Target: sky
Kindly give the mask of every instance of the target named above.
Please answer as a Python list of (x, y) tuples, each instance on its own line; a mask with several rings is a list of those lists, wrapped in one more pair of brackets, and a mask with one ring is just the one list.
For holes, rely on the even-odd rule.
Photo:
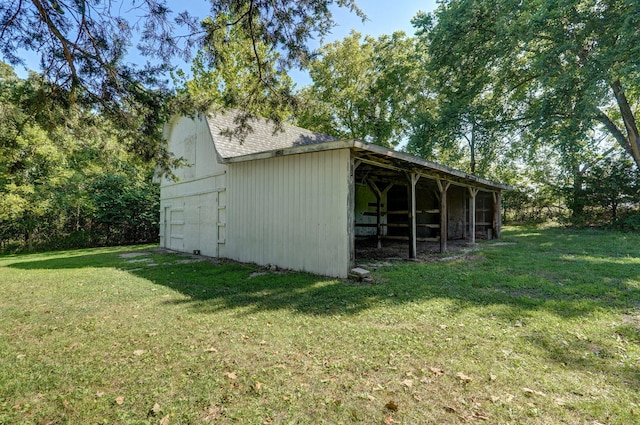
[[(359, 17), (345, 8), (333, 7), (334, 20), (336, 24), (330, 35), (326, 36), (323, 42), (327, 43), (342, 39), (354, 30), (362, 34), (377, 37), (383, 34), (391, 34), (396, 31), (403, 31), (410, 35), (414, 34), (414, 29), (411, 24), (411, 20), (419, 11), (430, 12), (436, 8), (436, 0), (355, 0), (367, 17), (365, 22)], [(307, 72), (293, 69), (290, 74), (298, 88), (312, 83)], [(37, 55), (31, 52), (21, 52), (26, 61), (27, 69), (39, 69)], [(199, 15), (207, 11), (206, 1), (192, 2), (188, 9), (193, 13)], [(186, 5), (185, 0), (168, 0), (169, 7), (175, 12), (179, 12), (185, 9)], [(132, 46), (130, 56), (132, 61), (142, 60), (137, 54), (135, 46)], [(16, 71), (20, 77), (25, 78), (27, 73), (25, 68), (18, 66)], [(313, 40), (310, 46), (315, 49), (320, 46), (320, 40)], [(189, 63), (176, 64), (188, 72)]]
[[(322, 42), (326, 43), (343, 39), (353, 30), (365, 35), (376, 37), (385, 34), (391, 34), (397, 31), (403, 31), (410, 35), (414, 35), (414, 29), (411, 24), (411, 20), (419, 11), (432, 12), (437, 7), (436, 0), (355, 0), (367, 17), (365, 22), (353, 13), (343, 8), (333, 8), (334, 20), (337, 24), (330, 35)], [(293, 70), (289, 73), (299, 88), (312, 83), (307, 72), (297, 70)], [(316, 43), (313, 48), (319, 47), (319, 39)]]

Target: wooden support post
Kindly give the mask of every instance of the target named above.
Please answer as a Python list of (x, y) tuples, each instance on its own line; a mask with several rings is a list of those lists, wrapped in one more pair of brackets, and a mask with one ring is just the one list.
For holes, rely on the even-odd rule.
[(417, 235), (416, 216), (416, 194), (415, 187), (420, 177), (417, 173), (412, 173), (407, 175), (409, 181), (408, 192), (408, 209), (409, 231), (409, 258), (413, 259), (417, 258), (417, 248), (416, 239)]
[(381, 248), (382, 232), (383, 225), (382, 220), (382, 200), (389, 190), (393, 187), (393, 183), (389, 183), (382, 191), (380, 190), (375, 182), (369, 179), (365, 179), (367, 183), (374, 193), (376, 197), (376, 224), (377, 248)]
[(493, 220), (494, 238), (498, 240), (501, 236), (501, 192), (493, 192)]
[(447, 191), (450, 185), (449, 181), (436, 180), (438, 187), (440, 195), (440, 252), (443, 253), (447, 251), (448, 226), (447, 217)]
[(479, 189), (468, 187), (469, 194), (470, 198), (469, 207), (469, 221), (470, 239), (470, 243), (475, 244), (476, 242), (476, 197)]
[(356, 256), (355, 253), (355, 181), (356, 169), (360, 162), (355, 160), (352, 155), (350, 162), (350, 169), (348, 185), (347, 214), (347, 232), (349, 256), (349, 262), (347, 272), (355, 267)]

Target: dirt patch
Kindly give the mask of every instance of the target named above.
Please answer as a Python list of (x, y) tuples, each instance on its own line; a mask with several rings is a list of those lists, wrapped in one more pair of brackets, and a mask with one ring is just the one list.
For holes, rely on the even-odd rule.
[(137, 252), (123, 253), (118, 255), (118, 258), (128, 259), (129, 258), (134, 258), (149, 255), (152, 253), (148, 251), (141, 251)]
[(377, 241), (374, 239), (365, 239), (356, 241), (356, 262), (359, 264), (366, 264), (371, 267), (371, 262), (379, 264), (384, 264), (390, 261), (414, 261), (421, 262), (444, 261), (463, 258), (471, 260), (483, 258), (481, 255), (469, 255), (469, 253), (478, 250), (477, 244), (471, 244), (465, 240), (448, 241), (447, 243), (449, 256), (442, 258), (440, 252), (440, 246), (438, 242), (418, 242), (416, 246), (417, 254), (417, 259), (409, 259), (409, 251), (408, 242), (404, 241), (382, 241), (382, 247), (377, 249)]

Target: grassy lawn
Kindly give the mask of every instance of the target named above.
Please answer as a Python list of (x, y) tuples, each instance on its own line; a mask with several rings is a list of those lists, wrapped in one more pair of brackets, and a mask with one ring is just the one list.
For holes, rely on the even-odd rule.
[(502, 240), (480, 243), (478, 251), (417, 263), (394, 262), (375, 269), (373, 284), (347, 282), (299, 273), (268, 272), (249, 265), (193, 261), (190, 257), (159, 252), (148, 246), (98, 249), (0, 257), (0, 424), (94, 424), (105, 423), (150, 424), (248, 423), (253, 424), (308, 423), (446, 423), (625, 424), (640, 423), (640, 235), (558, 229), (506, 228)]

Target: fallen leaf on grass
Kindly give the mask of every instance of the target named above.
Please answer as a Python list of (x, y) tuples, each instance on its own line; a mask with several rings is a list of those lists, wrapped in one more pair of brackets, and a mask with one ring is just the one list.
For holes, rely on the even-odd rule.
[(542, 392), (528, 388), (524, 387), (521, 389), (524, 391), (526, 395), (530, 396), (534, 395), (543, 396), (543, 397), (547, 395), (546, 394)]
[(409, 379), (407, 379), (402, 381), (401, 380), (401, 385), (407, 387), (407, 388), (411, 388), (413, 385), (413, 380)]
[(462, 382), (467, 383), (472, 381), (472, 378), (468, 376), (461, 372), (457, 372), (456, 375), (460, 380)]
[(445, 411), (449, 412), (450, 413), (456, 413), (457, 411), (457, 409), (453, 407), (449, 406), (445, 406)]
[(118, 396), (115, 400), (116, 404), (121, 405), (124, 403), (124, 396)]
[(474, 412), (472, 415), (472, 417), (476, 419), (485, 420), (485, 421), (489, 419), (489, 416), (486, 414), (481, 413), (477, 412)]
[(226, 375), (229, 379), (233, 380), (237, 379), (237, 375), (233, 372), (228, 372), (224, 374)]
[(206, 352), (217, 353), (218, 351), (219, 350), (213, 347), (209, 347), (204, 350)]
[(148, 416), (153, 416), (153, 417), (157, 416), (160, 412), (161, 409), (159, 404), (157, 403), (155, 403), (148, 413)]
[(263, 384), (260, 382), (256, 381), (253, 387), (256, 393), (260, 393)]
[(439, 376), (444, 374), (445, 373), (444, 370), (441, 369), (436, 367), (429, 367), (429, 369), (434, 375)]
[(389, 416), (384, 419), (384, 423), (388, 425), (396, 422), (394, 420), (391, 416)]
[(163, 417), (160, 421), (160, 425), (168, 425), (169, 423), (169, 419), (170, 415), (168, 413), (167, 415)]
[(490, 374), (489, 378), (490, 378), (491, 381), (495, 381), (497, 378), (497, 376), (496, 375)]
[(136, 350), (132, 353), (136, 356), (142, 356), (140, 355), (144, 354), (145, 350), (139, 349), (140, 350)]

